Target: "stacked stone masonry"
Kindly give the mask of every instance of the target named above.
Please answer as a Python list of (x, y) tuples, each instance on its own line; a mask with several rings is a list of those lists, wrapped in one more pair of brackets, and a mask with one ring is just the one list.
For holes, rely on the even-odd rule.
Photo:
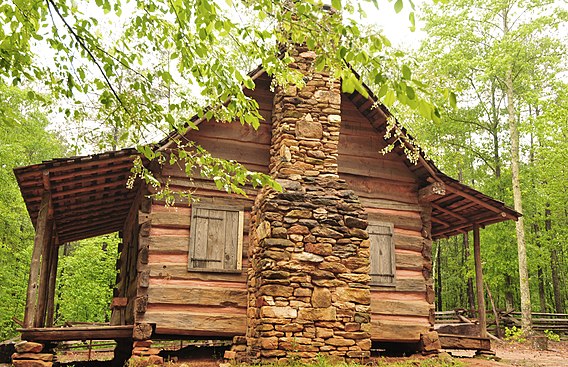
[(16, 352), (12, 356), (12, 364), (16, 367), (51, 367), (55, 361), (55, 355), (50, 351), (46, 351), (43, 344), (34, 342), (22, 341), (14, 345)]
[(297, 49), (295, 67), (305, 75), (306, 85), (302, 89), (292, 86), (276, 91), (274, 99), (270, 172), (282, 186), (282, 192), (264, 188), (256, 199), (251, 222), (251, 243), (249, 247), (248, 302), (247, 348), (233, 356), (251, 361), (270, 361), (295, 357), (310, 359), (319, 354), (345, 360), (360, 360), (369, 356), (371, 347), (370, 332), (369, 242), (367, 230), (367, 216), (357, 196), (338, 176), (337, 163), (341, 110), (340, 82), (323, 73), (313, 73), (312, 66), (315, 57), (313, 53)]

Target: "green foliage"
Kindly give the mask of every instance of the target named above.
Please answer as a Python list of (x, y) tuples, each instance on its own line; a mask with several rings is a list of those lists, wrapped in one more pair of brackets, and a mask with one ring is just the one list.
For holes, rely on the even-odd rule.
[[(424, 94), (423, 85), (413, 75), (410, 65), (398, 63), (402, 53), (391, 48), (390, 41), (377, 31), (365, 32), (359, 19), (367, 17), (360, 2), (354, 0), (332, 1), (332, 12), (319, 0), (297, 1), (247, 0), (197, 1), (136, 0), (127, 4), (102, 0), (75, 2), (68, 0), (20, 0), (1, 5), (0, 22), (5, 25), (0, 32), (0, 76), (15, 84), (32, 81), (44, 83), (57, 99), (67, 100), (59, 109), (68, 119), (90, 121), (95, 117), (102, 125), (85, 128), (108, 140), (100, 146), (115, 147), (137, 142), (142, 154), (150, 160), (160, 158), (156, 153), (140, 144), (152, 141), (159, 135), (175, 129), (180, 135), (171, 137), (179, 146), (187, 143), (182, 136), (188, 129), (197, 128), (193, 116), (200, 120), (237, 121), (258, 128), (261, 118), (257, 103), (245, 93), (255, 88), (255, 82), (247, 72), (260, 65), (274, 80), (273, 87), (304, 83), (303, 76), (289, 65), (294, 61), (291, 51), (294, 44), (304, 44), (318, 55), (313, 65), (318, 71), (327, 70), (336, 78), (342, 78), (344, 92), (358, 91), (365, 96), (369, 93), (351, 67), (361, 68), (366, 80), (371, 80), (380, 99), (389, 106), (399, 103), (435, 120), (439, 120), (439, 111)], [(220, 174), (219, 187), (238, 192), (235, 185), (272, 182), (269, 176), (249, 173), (236, 166), (230, 169), (232, 178), (226, 181)], [(167, 153), (188, 165), (196, 163), (178, 149)], [(40, 63), (34, 51), (47, 49), (52, 60)], [(405, 6), (414, 7), (412, 1), (396, 0), (392, 5), (398, 13)], [(202, 168), (212, 163), (214, 171), (220, 166), (218, 161), (207, 160), (193, 168), (206, 173)], [(414, 11), (409, 14), (409, 24), (415, 26)], [(378, 0), (369, 1), (378, 9)], [(108, 29), (115, 30), (116, 36), (110, 35)], [(224, 162), (223, 169), (233, 162)], [(100, 112), (90, 113), (93, 108)]]
[(23, 319), (23, 314), (31, 253), (34, 236), (34, 231), (12, 170), (15, 167), (38, 163), (53, 156), (63, 155), (63, 150), (57, 138), (51, 133), (45, 131), (48, 121), (36, 99), (40, 97), (28, 91), (4, 85), (0, 80), (0, 272), (0, 340), (13, 336), (16, 325), (11, 318)]
[(59, 265), (58, 286), (56, 301), (57, 307), (56, 322), (62, 323), (66, 321), (93, 322), (108, 322), (110, 318), (110, 310), (109, 306), (111, 299), (116, 276), (115, 266), (117, 257), (119, 240), (116, 234), (102, 236), (84, 240), (68, 245), (63, 251), (67, 250), (69, 254), (61, 254)]
[[(568, 174), (565, 169), (567, 112), (565, 85), (558, 81), (566, 61), (566, 35), (556, 31), (558, 26), (568, 18), (567, 10), (545, 2), (499, 1), (478, 2), (467, 0), (458, 0), (426, 6), (424, 10), (425, 30), (428, 34), (417, 56), (418, 62), (414, 74), (442, 96), (449, 87), (457, 93), (456, 99), (449, 97), (456, 107), (445, 110), (440, 124), (415, 116), (404, 120), (412, 123), (412, 130), (442, 170), (469, 185), (512, 206), (510, 137), (507, 121), (505, 78), (510, 67), (513, 71), (514, 101), (521, 134), (521, 189), (523, 193), (523, 216), (526, 223), (530, 281), (532, 299), (539, 299), (539, 281), (544, 287), (543, 311), (564, 312), (555, 307), (554, 293), (560, 293), (560, 308), (566, 307), (566, 290), (562, 287), (553, 287), (553, 271), (559, 276), (561, 284), (566, 278), (568, 265), (562, 256), (558, 258), (556, 272), (551, 264), (551, 254), (566, 254), (566, 245), (562, 242), (568, 223), (564, 207), (567, 199), (564, 187)], [(497, 309), (519, 308), (519, 282), (517, 252), (513, 222), (489, 226), (481, 231), (482, 259), (485, 280), (494, 297)], [(465, 259), (461, 238), (440, 242), (442, 257), (443, 309), (467, 307), (464, 301), (466, 285), (464, 276), (473, 277), (473, 264)], [(508, 31), (504, 33), (503, 22), (508, 22)], [(540, 270), (543, 274), (540, 280), (537, 275)]]
[(557, 334), (553, 331), (549, 330), (544, 330), (544, 333), (548, 339), (548, 340), (556, 342), (560, 342), (560, 335)]
[(505, 330), (505, 340), (512, 342), (521, 343), (522, 343), (526, 342), (526, 338), (525, 333), (522, 328), (517, 328), (516, 326), (512, 326), (511, 328), (506, 327)]

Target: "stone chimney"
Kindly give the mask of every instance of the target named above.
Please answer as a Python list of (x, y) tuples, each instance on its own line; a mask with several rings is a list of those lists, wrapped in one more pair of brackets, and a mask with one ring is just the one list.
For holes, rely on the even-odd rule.
[(250, 362), (264, 362), (290, 358), (313, 359), (317, 354), (345, 360), (359, 360), (370, 355), (370, 329), (369, 246), (366, 215), (357, 197), (338, 176), (337, 161), (341, 114), (340, 81), (332, 79), (328, 74), (313, 72), (314, 53), (297, 46), (294, 66), (305, 75), (306, 85), (301, 90), (293, 86), (277, 89), (274, 97), (270, 172), (284, 188), (282, 192), (264, 188), (256, 199), (252, 217), (249, 249), (250, 267), (248, 271), (247, 356)]

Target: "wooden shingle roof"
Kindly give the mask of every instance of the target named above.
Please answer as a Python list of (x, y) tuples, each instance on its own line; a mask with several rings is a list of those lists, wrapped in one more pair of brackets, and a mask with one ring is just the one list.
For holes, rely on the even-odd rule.
[(122, 229), (126, 218), (137, 191), (133, 189), (127, 189), (126, 184), (129, 177), (133, 159), (138, 153), (134, 148), (86, 156), (57, 159), (29, 166), (14, 169), (17, 180), (31, 219), (35, 226), (44, 189), (50, 190), (51, 196), (54, 222), (59, 244), (114, 232)]

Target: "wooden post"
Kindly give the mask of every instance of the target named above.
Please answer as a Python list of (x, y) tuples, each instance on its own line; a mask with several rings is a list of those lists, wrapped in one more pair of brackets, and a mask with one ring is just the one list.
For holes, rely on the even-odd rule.
[(59, 245), (56, 240), (55, 245), (53, 249), (52, 256), (50, 271), (49, 282), (48, 286), (46, 320), (46, 327), (52, 327), (54, 323), (54, 305), (56, 286), (56, 281), (58, 265), (59, 251)]
[(39, 278), (38, 297), (35, 316), (34, 327), (44, 327), (45, 325), (46, 314), (50, 275), (51, 275), (52, 258), (54, 250), (53, 229), (53, 221), (48, 220), (48, 223), (43, 246), (41, 264), (41, 269)]
[(480, 247), (480, 240), (479, 225), (475, 223), (473, 227), (474, 241), (474, 252), (475, 270), (476, 284), (477, 296), (478, 318), (480, 330), (480, 337), (487, 337), (486, 324), (486, 312), (485, 305), (484, 286), (482, 269)]
[(47, 237), (51, 236), (50, 230), (48, 229), (49, 225), (49, 209), (51, 206), (51, 196), (48, 190), (44, 190), (40, 206), (36, 224), (36, 231), (30, 267), (30, 272), (26, 297), (26, 301), (24, 321), (24, 328), (32, 328), (34, 325), (35, 309), (38, 292), (38, 279), (40, 268), (40, 260), (44, 243)]

